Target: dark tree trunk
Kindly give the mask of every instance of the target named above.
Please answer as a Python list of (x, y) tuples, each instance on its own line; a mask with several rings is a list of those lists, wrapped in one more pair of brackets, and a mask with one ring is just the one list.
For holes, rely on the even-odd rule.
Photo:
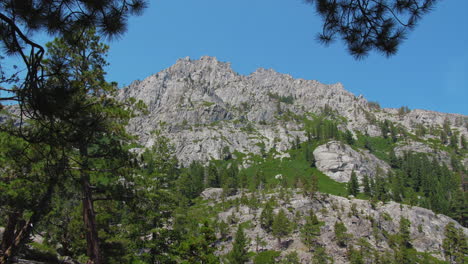
[(50, 202), (53, 190), (57, 180), (53, 177), (48, 184), (48, 188), (46, 193), (40, 200), (35, 209), (33, 209), (34, 212), (30, 219), (26, 221), (22, 220), (23, 212), (13, 212), (8, 217), (8, 222), (4, 232), (0, 248), (0, 264), (9, 264), (17, 253), (21, 245), (25, 243), (30, 236), (34, 222), (37, 223), (44, 214), (49, 211)]
[(86, 231), (87, 249), (87, 254), (89, 258), (87, 264), (101, 264), (101, 262), (98, 237), (96, 224), (94, 208), (93, 204), (91, 187), (88, 179), (83, 179), (83, 212), (83, 218), (85, 226)]
[(18, 222), (19, 216), (20, 218), (21, 213), (17, 212), (13, 212), (8, 215), (8, 221), (2, 237), (1, 248), (2, 252), (5, 252), (7, 248), (11, 245), (14, 240), (14, 235), (16, 226)]
[(101, 264), (101, 257), (99, 247), (99, 242), (96, 221), (94, 208), (92, 194), (92, 188), (90, 182), (90, 175), (89, 177), (87, 158), (88, 154), (86, 146), (80, 145), (80, 154), (83, 159), (82, 160), (81, 176), (83, 197), (82, 199), (83, 209), (83, 219), (85, 227), (86, 232), (87, 250), (87, 254), (88, 258), (87, 264)]
[[(31, 218), (29, 221), (21, 221), (22, 225), (15, 233), (15, 226), (13, 226), (13, 235), (11, 234), (11, 230), (8, 230), (8, 238), (3, 237), (2, 244), (2, 253), (0, 257), (0, 264), (7, 264), (11, 263), (12, 259), (16, 254), (19, 248), (25, 241), (29, 236), (31, 232), (32, 226)], [(15, 225), (19, 222), (19, 218), (21, 214), (13, 215), (15, 216), (10, 215), (7, 227), (8, 228), (14, 221)], [(7, 230), (4, 232), (7, 233)], [(12, 221), (10, 224), (10, 220)]]
[(9, 214), (7, 224), (3, 234), (0, 250), (1, 250), (0, 260), (0, 264), (4, 264), (9, 263), (11, 256), (11, 255), (6, 253), (10, 251), (10, 249), (12, 244), (15, 239), (15, 229), (18, 222), (18, 220), (21, 214), (17, 212), (14, 212)]

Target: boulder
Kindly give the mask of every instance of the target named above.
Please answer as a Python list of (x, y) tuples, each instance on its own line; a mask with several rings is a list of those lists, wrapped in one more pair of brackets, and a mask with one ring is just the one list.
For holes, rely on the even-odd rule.
[(319, 146), (313, 152), (316, 162), (316, 167), (322, 172), (334, 180), (340, 182), (347, 182), (350, 180), (351, 174), (354, 171), (360, 181), (366, 174), (370, 177), (375, 177), (379, 167), (383, 173), (389, 172), (390, 166), (376, 157), (372, 154), (365, 150), (357, 151), (345, 144), (337, 141), (331, 141), (327, 143)]
[(202, 198), (208, 200), (208, 199), (212, 200), (216, 200), (220, 199), (223, 193), (223, 189), (221, 188), (208, 188), (204, 190), (200, 195)]

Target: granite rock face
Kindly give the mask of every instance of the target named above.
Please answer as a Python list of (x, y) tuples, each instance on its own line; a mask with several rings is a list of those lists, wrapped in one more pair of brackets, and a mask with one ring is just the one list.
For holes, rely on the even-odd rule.
[(346, 121), (338, 127), (343, 130), (348, 129), (354, 132), (358, 131), (374, 136), (382, 135), (377, 123), (386, 119), (411, 131), (419, 125), (441, 127), (445, 120), (449, 120), (452, 127), (468, 137), (467, 125), (468, 117), (462, 115), (441, 113), (416, 109), (402, 115), (397, 109), (375, 109), (361, 96), (356, 96), (345, 90), (340, 83), (327, 85), (314, 80), (294, 79), (290, 75), (278, 73), (273, 70), (261, 68), (247, 76), (240, 75), (233, 71), (229, 63), (221, 62), (212, 57), (203, 57), (199, 60), (181, 59), (174, 65), (141, 81), (136, 81), (120, 91), (119, 98), (133, 97), (144, 102), (148, 107), (148, 114), (133, 118), (128, 127), (130, 132), (138, 135), (142, 144), (149, 147), (152, 143), (151, 132), (160, 129), (174, 143), (177, 155), (184, 165), (194, 160), (204, 161), (222, 156), (222, 148), (227, 147), (248, 153), (259, 153), (258, 144), (264, 144), (267, 150), (273, 147), (280, 151), (288, 149), (295, 138), (305, 139), (301, 122), (287, 116), (309, 113), (319, 114), (328, 111)]
[[(320, 193), (315, 200), (304, 196), (296, 191), (292, 191), (288, 200), (279, 199), (278, 193), (269, 194), (261, 200), (266, 201), (274, 195), (278, 204), (274, 210), (275, 214), (282, 208), (286, 213), (289, 219), (297, 225), (295, 230), (279, 244), (270, 232), (266, 232), (260, 225), (260, 217), (262, 210), (262, 206), (258, 209), (253, 209), (246, 206), (232, 207), (218, 214), (218, 220), (228, 223), (234, 221), (230, 226), (230, 238), (234, 237), (238, 224), (249, 222), (249, 227), (244, 231), (250, 239), (249, 250), (255, 252), (257, 248), (256, 241), (257, 236), (262, 238), (263, 244), (259, 246), (259, 250), (274, 250), (281, 251), (283, 256), (290, 252), (294, 251), (298, 253), (301, 263), (311, 263), (312, 254), (301, 240), (300, 228), (305, 222), (305, 218), (312, 209), (320, 221), (324, 222), (318, 242), (325, 246), (327, 254), (333, 258), (335, 263), (349, 263), (346, 256), (348, 249), (337, 244), (334, 231), (334, 226), (337, 221), (343, 222), (347, 229), (347, 233), (351, 235), (350, 244), (356, 246), (359, 239), (364, 239), (379, 252), (391, 251), (389, 243), (388, 236), (399, 232), (399, 224), (401, 216), (411, 221), (410, 232), (411, 244), (419, 252), (429, 252), (436, 258), (443, 259), (442, 244), (444, 237), (444, 228), (448, 223), (453, 222), (457, 228), (461, 228), (464, 233), (468, 236), (468, 229), (464, 228), (447, 216), (436, 214), (429, 210), (423, 208), (404, 205), (393, 202), (373, 204), (366, 200), (352, 199)], [(232, 247), (232, 239), (217, 244), (218, 254), (222, 255), (230, 251)], [(231, 199), (241, 198), (240, 194), (226, 198)], [(256, 194), (244, 193), (245, 197), (251, 197)], [(220, 199), (214, 199), (211, 203), (219, 203)]]
[(390, 170), (390, 166), (365, 150), (357, 151), (345, 144), (336, 141), (332, 141), (317, 147), (313, 152), (316, 162), (316, 167), (325, 174), (334, 180), (340, 182), (349, 182), (353, 170), (361, 183), (363, 176), (376, 177), (380, 167), (382, 176), (383, 176)]
[(206, 200), (207, 199), (218, 200), (221, 198), (223, 191), (223, 189), (221, 188), (206, 188), (200, 195), (201, 197)]
[(435, 149), (425, 143), (413, 141), (408, 141), (401, 144), (397, 145), (394, 150), (396, 155), (399, 157), (403, 156), (405, 152), (422, 153), (428, 154), (434, 158), (437, 162), (442, 163), (446, 165), (450, 168), (451, 166), (451, 161), (450, 154), (443, 150), (437, 149)]

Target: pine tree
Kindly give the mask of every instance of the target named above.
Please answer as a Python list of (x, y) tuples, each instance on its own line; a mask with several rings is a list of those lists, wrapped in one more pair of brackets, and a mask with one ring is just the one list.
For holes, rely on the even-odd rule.
[(402, 173), (401, 171), (397, 171), (392, 178), (392, 184), (391, 189), (392, 187), (392, 192), (393, 200), (400, 203), (405, 196), (404, 187), (404, 183), (402, 177)]
[[(200, 256), (200, 260), (198, 260), (202, 263), (212, 264), (219, 263), (219, 262), (218, 258), (214, 255), (215, 250), (214, 243), (217, 241), (214, 229), (213, 229), (207, 221), (205, 221), (201, 227), (200, 230), (200, 236), (203, 240), (203, 242), (200, 246), (201, 250), (198, 251), (198, 252)], [(153, 255), (161, 254), (164, 251), (155, 251), (157, 252), (152, 252)], [(152, 261), (152, 263), (159, 263), (156, 261)]]
[(196, 162), (192, 162), (188, 168), (181, 173), (175, 183), (175, 187), (177, 191), (187, 198), (191, 198), (190, 199), (198, 197), (204, 189), (204, 168), (200, 163)]
[(353, 171), (352, 171), (350, 179), (347, 185), (348, 190), (348, 194), (350, 195), (357, 196), (359, 192), (359, 185), (357, 177), (355, 172)]
[(401, 118), (405, 115), (410, 112), (409, 108), (406, 106), (401, 106), (398, 110), (398, 114), (400, 117)]
[[(248, 208), (249, 206), (249, 211), (252, 210), (256, 211), (259, 208), (260, 202), (255, 193), (251, 195), (247, 202)], [(255, 215), (254, 217), (256, 217)]]
[(456, 134), (452, 134), (452, 136), (450, 136), (450, 141), (449, 146), (454, 149), (457, 149), (458, 147), (458, 140), (459, 140)]
[(385, 121), (381, 123), (380, 127), (381, 129), (381, 133), (382, 135), (385, 139), (388, 138), (388, 135), (390, 131), (389, 124), (389, 120), (386, 119)]
[(214, 187), (218, 188), (221, 187), (220, 174), (217, 167), (214, 163), (210, 162), (210, 163), (207, 169), (207, 177), (206, 181), (207, 187)]
[(441, 131), (440, 134), (440, 139), (442, 143), (443, 144), (447, 144), (448, 142), (448, 137), (447, 132), (443, 131)]
[(452, 198), (450, 208), (450, 212), (449, 216), (458, 221), (461, 225), (466, 226), (468, 225), (468, 194), (465, 192), (459, 187), (455, 191)]
[(372, 153), (373, 151), (374, 153), (374, 148), (372, 143), (371, 140), (370, 141), (368, 137), (366, 137), (365, 140), (364, 147)]
[(316, 194), (317, 196), (318, 188), (318, 175), (315, 173), (313, 173), (311, 177), (310, 191), (311, 197), (311, 198), (315, 198)]
[(294, 145), (294, 149), (300, 149), (301, 147), (301, 142), (299, 136), (296, 136), (295, 139)]
[(355, 141), (354, 140), (352, 132), (348, 130), (347, 129), (344, 135), (345, 142), (350, 145), (353, 145)]
[(410, 250), (412, 247), (410, 235), (410, 230), (411, 222), (407, 219), (403, 217), (400, 217), (400, 223), (399, 232), (397, 236), (397, 246), (395, 250), (395, 258), (398, 263), (413, 263), (413, 256)]
[(260, 246), (266, 245), (266, 242), (262, 240), (262, 239), (258, 233), (257, 232), (255, 239), (256, 251), (258, 254)]
[(297, 253), (296, 251), (292, 251), (284, 257), (280, 263), (281, 264), (300, 264), (299, 258)]
[(371, 196), (371, 192), (370, 181), (368, 175), (366, 175), (368, 174), (364, 175), (362, 182), (363, 188), (363, 190), (366, 195), (370, 197)]
[[(177, 258), (183, 260), (182, 263), (198, 263), (215, 264), (220, 262), (218, 257), (214, 255), (215, 250), (214, 243), (216, 242), (216, 238), (214, 230), (206, 220), (200, 227), (197, 222), (189, 228), (191, 229), (184, 235), (184, 239), (180, 243), (175, 253)], [(176, 261), (168, 260), (162, 261), (158, 259), (151, 259), (154, 256), (158, 257), (161, 255), (167, 255), (160, 252), (151, 252), (149, 260), (143, 259), (144, 263), (177, 263)], [(168, 243), (164, 239), (162, 244)]]
[(391, 125), (390, 130), (391, 136), (393, 143), (396, 143), (398, 139), (397, 130), (397, 129), (392, 122)]
[(465, 258), (468, 251), (468, 244), (467, 238), (464, 234), (463, 230), (456, 228), (453, 222), (451, 222), (446, 225), (445, 230), (445, 237), (442, 246), (446, 260), (450, 263), (460, 264), (464, 263)]
[[(107, 64), (105, 57), (108, 47), (100, 42), (95, 30), (91, 29), (82, 33), (69, 36), (65, 39), (57, 39), (47, 45), (49, 58), (45, 63), (46, 72), (50, 76), (47, 81), (47, 87), (43, 92), (44, 100), (48, 100), (50, 105), (55, 108), (50, 111), (49, 117), (58, 121), (61, 138), (57, 138), (57, 143), (66, 147), (73, 162), (70, 166), (80, 168), (71, 172), (80, 184), (82, 199), (82, 209), (87, 245), (87, 254), (89, 261), (95, 264), (103, 263), (98, 234), (98, 224), (96, 220), (95, 200), (96, 190), (111, 199), (122, 194), (123, 182), (118, 180), (130, 174), (132, 156), (125, 146), (130, 140), (124, 128), (132, 113), (124, 109), (124, 105), (134, 105), (134, 102), (120, 102), (116, 100), (117, 87), (113, 84), (106, 82), (104, 68)], [(55, 127), (58, 123), (46, 123)]]
[[(13, 136), (0, 131), (0, 215), (4, 220), (5, 227), (2, 237), (0, 247), (0, 263), (10, 263), (13, 257), (17, 255), (19, 251), (29, 239), (32, 232), (32, 228), (38, 224), (51, 210), (53, 197), (56, 189), (63, 188), (65, 178), (66, 156), (62, 156), (61, 148), (57, 149), (42, 143), (29, 143), (22, 138)], [(29, 129), (35, 129), (34, 124), (30, 124)]]
[(271, 231), (271, 229), (274, 219), (273, 208), (271, 202), (272, 204), (272, 201), (268, 201), (265, 205), (260, 216), (260, 223), (262, 228), (267, 231)]
[(238, 177), (239, 185), (240, 188), (247, 188), (249, 183), (249, 178), (248, 178), (246, 173), (244, 172), (246, 171), (241, 170), (239, 173)]
[[(1, 2), (2, 7), (0, 22), (2, 26), (0, 42), (5, 54), (17, 56), (23, 58), (13, 61), (22, 63), (19, 68), (27, 70), (19, 85), (12, 89), (1, 88), (10, 92), (0, 94), (0, 102), (10, 101), (17, 101), (21, 107), (21, 115), (26, 114), (31, 119), (41, 119), (45, 116), (52, 113), (50, 110), (55, 107), (52, 103), (44, 98), (41, 93), (48, 88), (46, 80), (49, 75), (43, 73), (45, 48), (31, 37), (38, 32), (51, 34), (56, 37), (67, 38), (74, 35), (81, 34), (88, 29), (96, 27), (103, 36), (112, 37), (120, 36), (126, 31), (128, 18), (133, 15), (141, 14), (147, 5), (147, 2), (139, 0), (133, 1), (112, 0), (103, 2), (78, 0), (73, 2), (41, 1), (29, 1)], [(71, 48), (78, 43), (73, 41), (69, 43)]]
[(317, 244), (315, 248), (314, 254), (312, 260), (313, 258), (313, 263), (321, 264), (325, 264), (332, 263), (332, 259), (331, 257), (327, 255), (326, 250), (324, 246), (320, 244)]
[(468, 150), (468, 144), (465, 138), (464, 134), (463, 133), (460, 137), (460, 141), (462, 149)]
[(398, 157), (397, 157), (395, 152), (394, 149), (391, 149), (389, 154), (390, 164), (392, 168), (398, 168), (400, 166)]
[(239, 225), (237, 230), (233, 244), (233, 248), (232, 249), (228, 254), (226, 260), (227, 258), (228, 263), (233, 264), (242, 264), (247, 262), (249, 258), (248, 256), (248, 252), (246, 248), (248, 244), (248, 241), (246, 236), (241, 225)]
[(282, 238), (290, 234), (291, 230), (291, 223), (287, 217), (285, 211), (281, 208), (278, 213), (275, 217), (272, 226), (272, 232), (274, 236), (278, 239), (278, 243), (280, 246), (281, 242), (281, 238)]
[(376, 185), (375, 180), (372, 176), (372, 178), (370, 178), (370, 186), (372, 197), (375, 197)]
[(311, 209), (304, 225), (301, 229), (301, 234), (302, 242), (311, 249), (316, 243), (318, 235), (319, 237), (320, 235), (320, 227), (322, 224), (318, 219), (314, 212)]
[(386, 179), (378, 175), (374, 182), (375, 186), (373, 189), (373, 197), (381, 201), (386, 201), (388, 198), (387, 187), (387, 183)]
[(340, 247), (345, 247), (347, 244), (350, 237), (351, 236), (347, 233), (347, 229), (343, 222), (339, 221), (336, 221), (334, 227), (334, 231), (337, 243)]
[(220, 234), (220, 238), (222, 242), (223, 241), (227, 239), (229, 232), (229, 225), (225, 222), (222, 220), (218, 223), (217, 228), (218, 226), (218, 233)]
[(363, 257), (359, 251), (360, 250), (353, 249), (355, 248), (351, 245), (349, 249), (348, 250), (347, 256), (349, 261), (350, 261), (350, 264), (365, 264)]
[(413, 247), (411, 245), (410, 230), (411, 222), (407, 219), (403, 217), (400, 217), (399, 228), (399, 232), (401, 239), (401, 244), (406, 247), (409, 248)]
[(313, 148), (311, 144), (309, 142), (306, 146), (305, 153), (305, 158), (308, 163), (309, 163), (310, 167), (315, 167), (315, 158), (313, 154)]
[(446, 118), (443, 123), (443, 130), (446, 134), (447, 136), (451, 136), (452, 134), (451, 125), (450, 120), (449, 120)]
[[(329, 0), (315, 1), (309, 0), (305, 2), (315, 6), (317, 12), (322, 19), (321, 31), (318, 36), (319, 41), (326, 45), (337, 39), (341, 39), (345, 43), (350, 54), (357, 59), (361, 59), (374, 51), (390, 56), (396, 54), (402, 42), (406, 39), (405, 35), (414, 27), (424, 14), (429, 13), (436, 2), (430, 0), (420, 1), (405, 1), (404, 4), (398, 1), (357, 1), (345, 0), (337, 1)], [(365, 18), (365, 22), (361, 21)]]
[(354, 249), (351, 245), (348, 251), (348, 259), (350, 260), (350, 264), (356, 264), (375, 263), (373, 262), (381, 263), (376, 261), (377, 259), (374, 253), (376, 253), (372, 245), (364, 238), (360, 238), (357, 243), (359, 250)]

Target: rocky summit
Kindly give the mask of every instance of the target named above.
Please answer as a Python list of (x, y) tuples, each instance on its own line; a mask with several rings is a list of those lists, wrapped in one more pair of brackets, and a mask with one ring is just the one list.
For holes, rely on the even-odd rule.
[[(294, 79), (289, 75), (261, 68), (245, 77), (233, 71), (229, 63), (219, 61), (213, 57), (203, 57), (196, 61), (186, 58), (178, 60), (174, 65), (141, 81), (136, 81), (121, 90), (120, 98), (132, 97), (142, 101), (148, 106), (148, 114), (143, 114), (133, 119), (128, 127), (129, 131), (139, 136), (141, 143), (145, 146), (152, 146), (151, 131), (161, 130), (168, 136), (175, 147), (177, 156), (183, 164), (189, 164), (192, 160), (206, 161), (212, 158), (222, 158), (222, 151), (224, 147), (245, 153), (260, 153), (259, 144), (264, 144), (266, 149), (274, 148), (280, 152), (290, 148), (295, 138), (305, 139), (303, 125), (290, 116), (303, 116), (308, 113), (317, 114), (330, 113), (343, 119), (338, 128), (342, 130), (348, 129), (354, 134), (358, 132), (372, 136), (382, 136), (384, 132), (377, 124), (386, 120), (415, 134), (421, 127), (429, 129), (442, 127), (444, 122), (448, 122), (451, 128), (468, 138), (468, 116), (442, 113), (425, 110), (382, 108), (377, 104), (346, 91), (341, 83), (326, 85), (314, 80)], [(399, 150), (411, 150), (434, 153), (441, 159), (449, 160), (444, 153), (425, 143), (412, 144), (411, 138), (407, 138)], [(425, 134), (423, 139), (432, 139), (435, 135)]]

